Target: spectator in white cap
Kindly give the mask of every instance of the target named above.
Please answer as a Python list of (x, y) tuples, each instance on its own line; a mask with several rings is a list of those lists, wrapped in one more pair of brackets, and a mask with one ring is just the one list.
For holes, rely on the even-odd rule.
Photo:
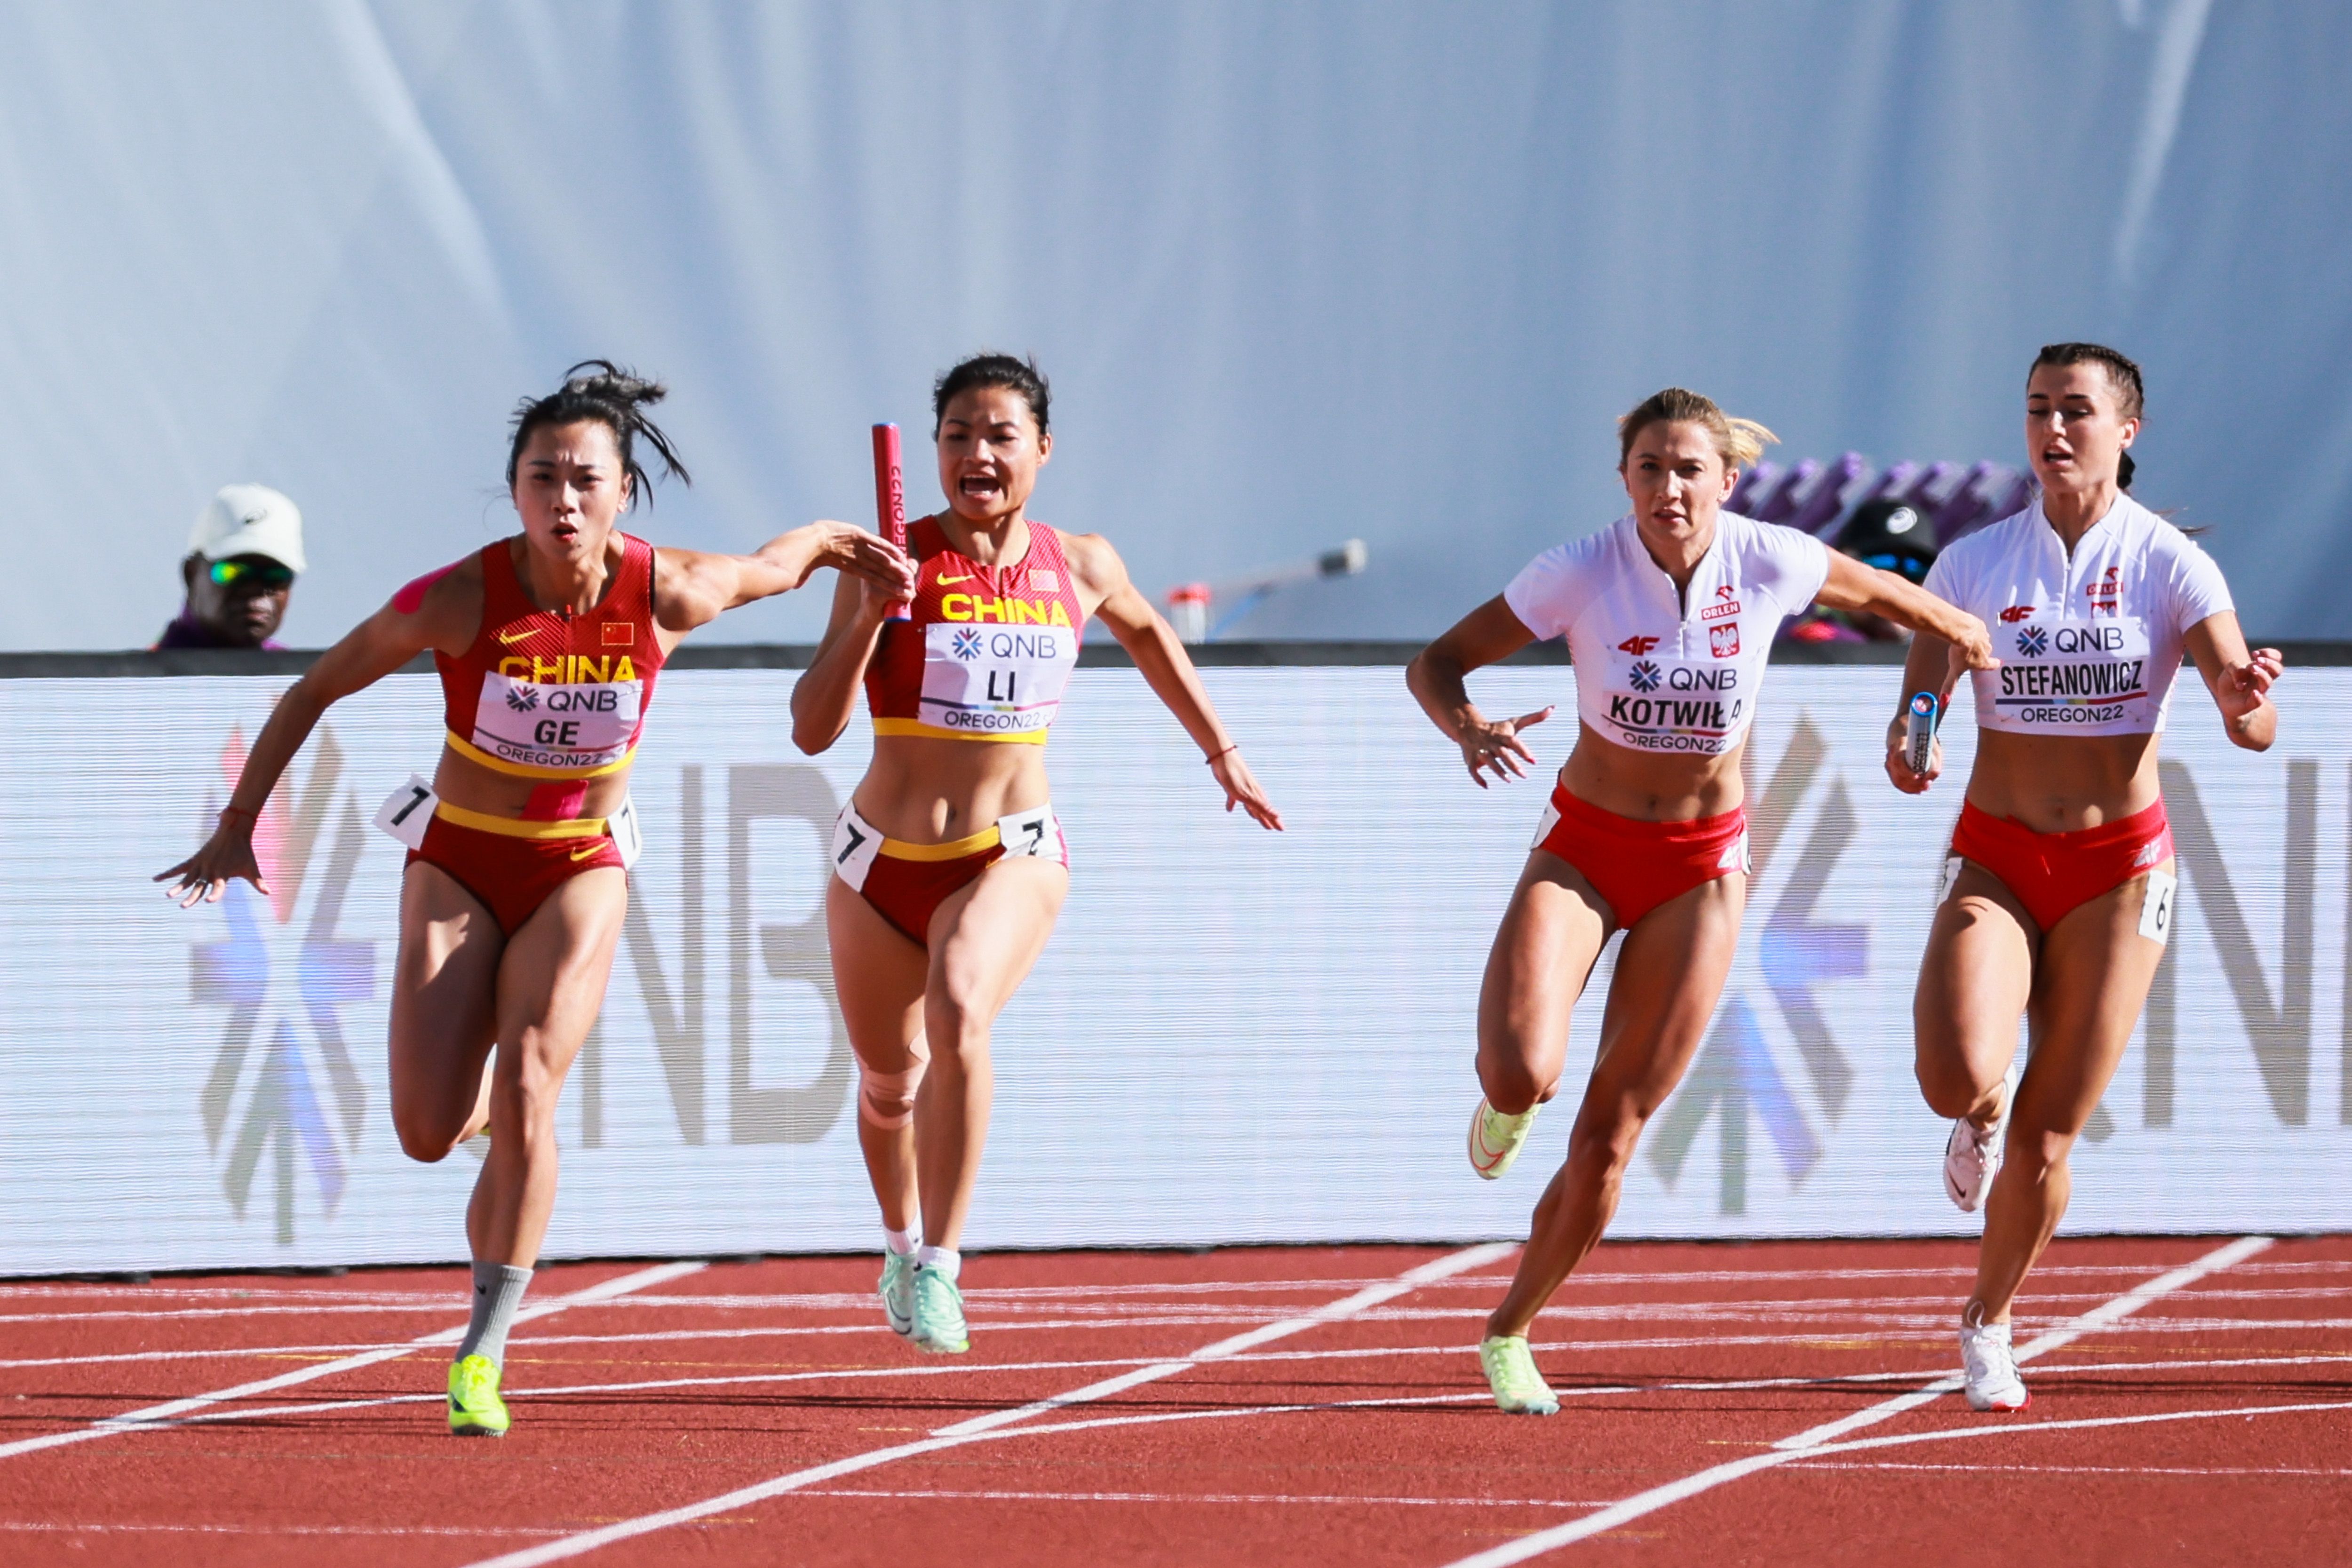
[(186, 590), (183, 608), (154, 645), (157, 649), (201, 647), (275, 649), (281, 646), (273, 639), (284, 617), (295, 577), (306, 568), (299, 510), (287, 496), (259, 484), (233, 484), (221, 489), (197, 520), (182, 569)]

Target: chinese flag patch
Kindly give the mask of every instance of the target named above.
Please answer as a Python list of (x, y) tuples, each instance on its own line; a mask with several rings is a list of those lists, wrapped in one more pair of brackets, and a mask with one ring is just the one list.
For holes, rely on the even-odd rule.
[(634, 647), (636, 640), (635, 623), (605, 622), (602, 629), (602, 646), (608, 647)]

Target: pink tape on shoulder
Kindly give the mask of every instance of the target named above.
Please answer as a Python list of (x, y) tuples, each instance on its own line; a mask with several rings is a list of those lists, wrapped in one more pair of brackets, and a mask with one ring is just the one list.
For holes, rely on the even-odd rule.
[(425, 595), (433, 584), (455, 569), (457, 562), (416, 578), (398, 590), (392, 602), (396, 612), (404, 615), (413, 615), (421, 607)]

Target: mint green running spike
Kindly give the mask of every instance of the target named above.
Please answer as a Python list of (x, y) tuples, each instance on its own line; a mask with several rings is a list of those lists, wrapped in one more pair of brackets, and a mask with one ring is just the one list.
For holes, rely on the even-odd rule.
[(914, 1272), (911, 1341), (919, 1350), (940, 1353), (962, 1353), (970, 1348), (961, 1295), (955, 1279), (937, 1268), (918, 1267)]
[(1483, 1179), (1496, 1180), (1511, 1166), (1525, 1145), (1540, 1106), (1531, 1106), (1527, 1111), (1512, 1117), (1496, 1111), (1482, 1097), (1470, 1126), (1467, 1141), (1467, 1154), (1475, 1172)]
[(452, 1363), (449, 1373), (447, 1417), (450, 1433), (457, 1436), (503, 1436), (509, 1427), (509, 1415), (499, 1394), (501, 1372), (498, 1364), (484, 1356), (474, 1353)]
[(1549, 1415), (1559, 1413), (1559, 1402), (1536, 1366), (1524, 1336), (1493, 1336), (1481, 1341), (1479, 1357), (1499, 1407), (1507, 1414)]
[(915, 1326), (915, 1258), (910, 1254), (886, 1253), (885, 1264), (877, 1289), (892, 1332), (903, 1337), (910, 1336)]

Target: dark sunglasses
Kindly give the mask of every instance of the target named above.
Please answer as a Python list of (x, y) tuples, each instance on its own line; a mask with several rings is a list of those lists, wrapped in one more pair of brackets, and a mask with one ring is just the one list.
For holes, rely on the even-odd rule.
[(248, 583), (265, 592), (275, 592), (289, 587), (297, 575), (293, 569), (277, 561), (251, 563), (232, 560), (220, 560), (210, 563), (209, 574), (214, 584), (226, 587)]
[(1916, 584), (1923, 582), (1930, 563), (1911, 553), (1878, 552), (1856, 557), (1861, 563), (1873, 568), (1893, 572)]

